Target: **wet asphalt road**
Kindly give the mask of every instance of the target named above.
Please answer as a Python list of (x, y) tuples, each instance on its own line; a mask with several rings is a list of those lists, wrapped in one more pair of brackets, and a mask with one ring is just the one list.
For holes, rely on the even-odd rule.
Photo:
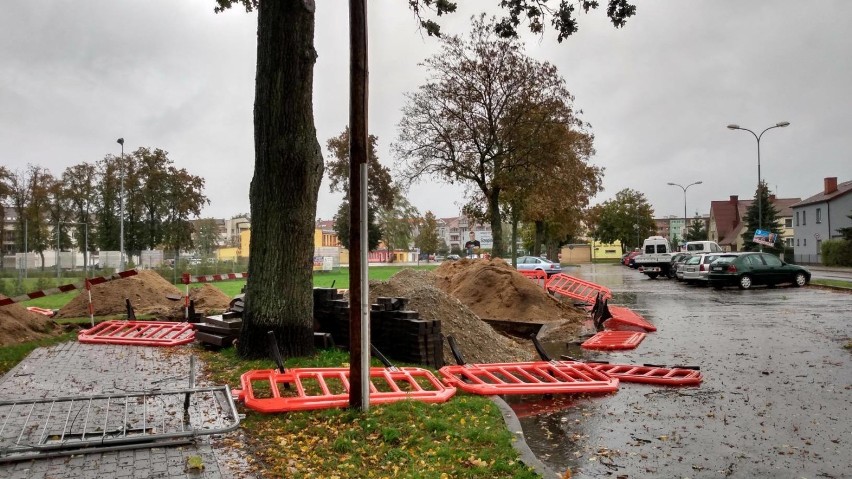
[(588, 352), (560, 343), (547, 344), (548, 351), (619, 363), (700, 365), (705, 380), (700, 387), (678, 388), (622, 383), (617, 394), (579, 398), (564, 396), (548, 399), (525, 397), (520, 404), (511, 398), (532, 451), (558, 474), (570, 468), (574, 477), (660, 478), (848, 478), (852, 477), (852, 351), (842, 348), (852, 339), (852, 295), (811, 288), (759, 288), (748, 291), (695, 287), (664, 279), (650, 280), (642, 274), (618, 265), (590, 265), (567, 272), (612, 288), (614, 303), (632, 307), (657, 326), (658, 332), (649, 334), (636, 350), (624, 352)]

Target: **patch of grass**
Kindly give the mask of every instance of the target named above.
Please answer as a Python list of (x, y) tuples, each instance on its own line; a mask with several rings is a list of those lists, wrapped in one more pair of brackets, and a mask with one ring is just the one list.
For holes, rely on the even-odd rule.
[(4, 374), (10, 370), (36, 348), (49, 346), (60, 343), (76, 339), (77, 332), (68, 332), (61, 335), (34, 341), (16, 344), (0, 347), (0, 375)]
[[(312, 478), (317, 477), (364, 478), (375, 477), (438, 478), (445, 477), (468, 478), (537, 478), (536, 473), (519, 461), (509, 433), (496, 406), (484, 397), (458, 394), (447, 403), (433, 404), (411, 401), (371, 406), (368, 412), (335, 409), (264, 415), (247, 410), (245, 420), (242, 424), (249, 446), (270, 477)], [(206, 351), (199, 353), (207, 365), (209, 375), (214, 382), (237, 385), (241, 374), (250, 369), (274, 369), (272, 360), (245, 361), (238, 359), (232, 347), (217, 352)], [(315, 357), (287, 359), (285, 367), (312, 367), (341, 366), (349, 361), (348, 353), (340, 350), (321, 350)]]
[(815, 285), (826, 286), (845, 289), (852, 289), (852, 281), (848, 281), (828, 279), (812, 279), (810, 283)]
[(24, 307), (33, 306), (49, 309), (60, 309), (64, 306), (80, 293), (80, 291), (69, 291), (71, 292), (62, 293), (26, 301), (21, 303)]

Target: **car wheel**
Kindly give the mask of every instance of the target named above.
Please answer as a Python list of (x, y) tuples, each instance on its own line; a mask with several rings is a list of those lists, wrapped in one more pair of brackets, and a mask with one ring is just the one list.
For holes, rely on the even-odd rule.
[(795, 275), (794, 280), (794, 285), (797, 287), (805, 286), (807, 283), (807, 278), (805, 274), (801, 272), (800, 272)]
[(752, 279), (749, 275), (744, 275), (739, 278), (739, 288), (745, 290), (749, 289), (751, 288), (753, 284)]
[(648, 276), (651, 279), (656, 279), (658, 275), (657, 273), (649, 273)]

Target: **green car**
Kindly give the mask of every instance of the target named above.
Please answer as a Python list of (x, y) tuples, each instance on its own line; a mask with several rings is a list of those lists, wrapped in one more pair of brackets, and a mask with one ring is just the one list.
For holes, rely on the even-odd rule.
[(710, 285), (718, 290), (725, 286), (737, 286), (741, 289), (749, 289), (755, 285), (773, 285), (785, 283), (791, 283), (797, 287), (808, 285), (812, 274), (800, 266), (785, 263), (770, 253), (748, 252), (747, 253), (727, 254), (721, 256), (711, 264), (708, 277)]

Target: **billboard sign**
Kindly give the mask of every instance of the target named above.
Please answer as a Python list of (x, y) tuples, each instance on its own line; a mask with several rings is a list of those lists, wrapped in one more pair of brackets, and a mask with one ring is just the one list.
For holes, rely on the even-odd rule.
[(759, 244), (767, 246), (774, 246), (777, 239), (777, 234), (773, 233), (769, 231), (757, 229), (753, 238), (753, 242)]

